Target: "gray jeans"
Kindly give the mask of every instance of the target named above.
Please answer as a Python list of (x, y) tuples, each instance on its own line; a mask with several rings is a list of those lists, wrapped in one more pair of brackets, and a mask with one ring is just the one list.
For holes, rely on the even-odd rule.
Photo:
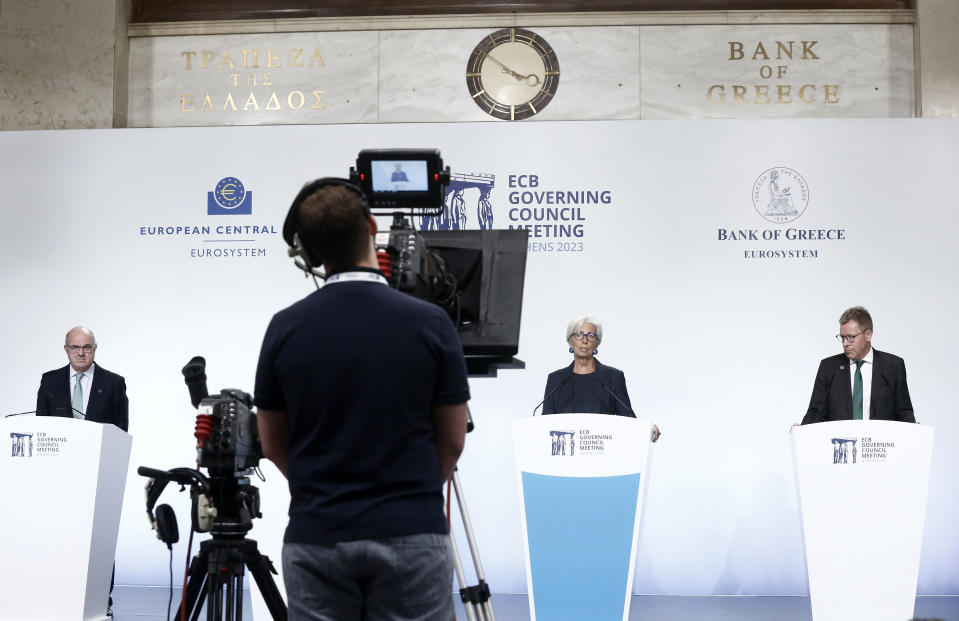
[(353, 541), (324, 545), (284, 543), (282, 561), (290, 620), (331, 621), (450, 621), (453, 617), (452, 586), (452, 562), (447, 535), (427, 533), (392, 538)]

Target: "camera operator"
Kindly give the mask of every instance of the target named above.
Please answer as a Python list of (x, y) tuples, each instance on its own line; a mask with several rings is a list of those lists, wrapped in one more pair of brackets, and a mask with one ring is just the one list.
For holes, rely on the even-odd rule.
[(291, 495), (290, 519), (284, 538), (283, 569), (291, 619), (345, 620), (360, 619), (431, 619), (446, 621), (452, 618), (452, 571), (441, 485), (450, 477), (465, 441), (468, 388), (462, 347), (450, 318), (440, 308), (389, 288), (379, 270), (373, 240), (377, 227), (361, 189), (344, 180), (327, 178), (306, 185), (293, 203), (284, 226), (284, 238), (307, 262), (306, 269), (323, 264), (328, 275), (324, 287), (276, 314), (266, 330), (256, 374), (255, 401), (263, 452), (288, 478)]

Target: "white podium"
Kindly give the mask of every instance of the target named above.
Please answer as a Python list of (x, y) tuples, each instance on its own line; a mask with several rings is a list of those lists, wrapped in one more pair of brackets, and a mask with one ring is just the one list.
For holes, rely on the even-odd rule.
[(813, 621), (900, 621), (913, 618), (927, 497), (934, 430), (928, 426), (890, 421), (836, 421), (796, 427), (792, 433), (794, 465), (802, 518), (803, 533)]
[(0, 513), (0, 548), (4, 554), (4, 562), (0, 564), (0, 620), (103, 620), (105, 616), (132, 439), (130, 435), (114, 426), (60, 417), (15, 417), (0, 420), (0, 432), (6, 445), (0, 465), (0, 496), (3, 500), (3, 509)]
[(647, 484), (651, 423), (630, 418), (591, 414), (561, 414), (514, 420), (514, 447), (519, 483), (531, 621), (627, 621), (641, 513)]

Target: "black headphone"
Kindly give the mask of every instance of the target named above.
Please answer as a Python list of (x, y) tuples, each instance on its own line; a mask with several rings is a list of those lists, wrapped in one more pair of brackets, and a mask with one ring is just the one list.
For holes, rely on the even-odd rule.
[(155, 481), (151, 479), (147, 486), (147, 511), (148, 517), (159, 539), (166, 544), (168, 548), (172, 550), (172, 545), (179, 541), (178, 524), (173, 510), (167, 503), (156, 506), (155, 516), (153, 510), (156, 502), (168, 483), (167, 481)]
[(163, 542), (167, 544), (168, 548), (179, 541), (178, 525), (176, 519), (173, 509), (167, 504), (163, 504), (156, 507), (156, 512), (155, 528), (159, 539)]
[[(169, 483), (173, 482), (181, 485), (181, 491), (188, 485), (193, 485), (200, 494), (193, 493), (193, 509), (191, 513), (191, 528), (198, 532), (206, 532), (210, 530), (208, 519), (202, 524), (197, 498), (202, 495), (206, 504), (209, 505), (210, 483), (208, 478), (197, 470), (186, 468), (174, 468), (168, 471), (160, 471), (140, 466), (138, 474), (150, 477), (145, 487), (146, 501), (146, 511), (151, 525), (156, 532), (158, 538), (172, 550), (172, 544), (177, 543), (179, 539), (178, 526), (173, 509), (168, 504), (155, 505)], [(212, 512), (204, 505), (203, 518), (209, 518)]]
[(293, 201), (284, 222), (283, 229), (283, 238), (289, 246), (288, 255), (294, 259), (294, 264), (306, 273), (325, 278), (325, 272), (321, 271), (322, 260), (318, 257), (313, 255), (303, 246), (299, 233), (299, 209), (303, 202), (321, 188), (329, 186), (340, 186), (348, 188), (354, 192), (361, 198), (364, 218), (368, 218), (371, 212), (367, 198), (359, 186), (346, 179), (333, 177), (324, 177), (305, 184)]

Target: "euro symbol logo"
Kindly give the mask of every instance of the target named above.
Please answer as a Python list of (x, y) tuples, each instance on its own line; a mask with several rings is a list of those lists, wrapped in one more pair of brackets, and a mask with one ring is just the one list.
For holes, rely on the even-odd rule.
[(226, 209), (231, 209), (242, 203), (246, 192), (242, 183), (236, 177), (227, 177), (220, 180), (215, 189), (213, 194), (217, 203)]

